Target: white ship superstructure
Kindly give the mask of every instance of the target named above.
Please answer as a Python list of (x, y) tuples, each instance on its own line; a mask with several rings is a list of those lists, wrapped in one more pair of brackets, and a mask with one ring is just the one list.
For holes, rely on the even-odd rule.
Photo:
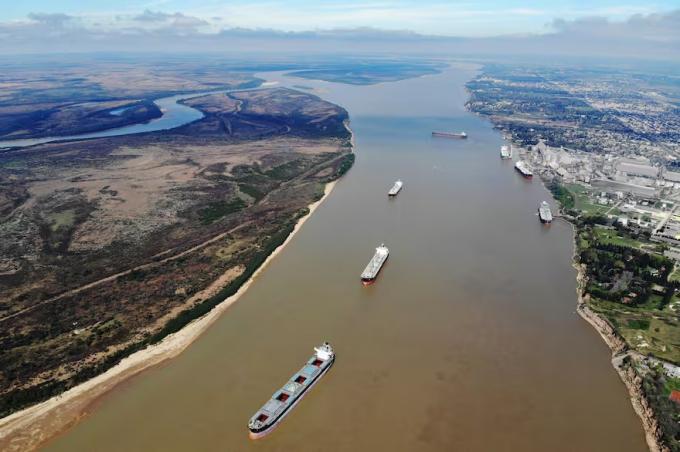
[(512, 150), (511, 146), (506, 145), (502, 145), (500, 149), (500, 155), (501, 159), (511, 159), (512, 157)]

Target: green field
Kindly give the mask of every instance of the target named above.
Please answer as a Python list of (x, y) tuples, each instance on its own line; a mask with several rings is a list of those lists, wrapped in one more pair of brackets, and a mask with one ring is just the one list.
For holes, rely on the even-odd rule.
[(602, 227), (596, 227), (593, 231), (596, 238), (601, 244), (609, 244), (621, 246), (625, 246), (639, 249), (643, 244), (639, 241), (623, 235), (616, 230)]
[(677, 314), (673, 309), (672, 303), (660, 311), (658, 307), (661, 297), (653, 294), (646, 303), (636, 306), (628, 306), (618, 303), (592, 298), (589, 304), (593, 310), (601, 314), (609, 320), (632, 348), (642, 354), (651, 354), (661, 359), (675, 363), (680, 363), (680, 321)]
[(609, 210), (612, 206), (603, 206), (591, 202), (587, 187), (577, 184), (566, 184), (565, 188), (571, 192), (574, 197), (574, 208), (586, 215), (603, 214)]
[[(634, 237), (625, 232), (595, 224), (582, 227), (579, 232), (579, 249), (587, 253), (595, 252), (600, 253), (595, 261), (598, 266), (590, 269), (589, 276), (596, 279), (590, 281), (588, 291), (591, 295), (589, 305), (593, 310), (609, 320), (614, 327), (632, 349), (644, 355), (650, 354), (664, 360), (675, 363), (680, 363), (680, 317), (677, 312), (680, 304), (677, 294), (670, 296), (667, 282), (646, 279), (650, 292), (633, 291), (641, 297), (631, 298), (629, 289), (621, 295), (621, 300), (608, 301), (592, 295), (598, 293), (596, 289), (600, 287), (602, 282), (611, 282), (610, 273), (600, 271), (607, 263), (606, 257), (608, 252), (622, 266), (628, 265), (633, 256), (640, 260), (643, 266), (651, 265), (649, 258), (662, 259), (657, 246), (644, 241), (644, 237)], [(680, 280), (680, 271), (674, 270), (668, 278), (669, 281)], [(664, 287), (661, 293), (652, 289), (656, 285)], [(622, 302), (624, 294), (630, 299), (630, 305)], [(652, 265), (660, 271), (660, 265)], [(624, 248), (611, 248), (611, 245)], [(626, 250), (628, 248), (641, 251)]]
[(673, 272), (669, 275), (669, 281), (680, 281), (680, 266), (676, 265)]

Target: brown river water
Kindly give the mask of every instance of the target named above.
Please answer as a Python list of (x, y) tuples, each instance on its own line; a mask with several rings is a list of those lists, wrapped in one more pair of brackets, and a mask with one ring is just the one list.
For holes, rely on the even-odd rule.
[[(545, 228), (535, 215), (539, 202), (550, 197), (540, 180), (526, 181), (498, 156), (502, 138), (488, 122), (465, 111), (465, 82), (475, 75), (472, 67), (455, 67), (436, 75), (368, 87), (270, 76), (287, 84), (314, 87), (319, 95), (348, 109), (356, 142), (356, 164), (280, 255), (276, 257), (244, 296), (181, 356), (128, 381), (96, 403), (88, 417), (45, 447), (52, 451), (624, 451), (646, 451), (642, 427), (631, 406), (626, 390), (610, 364), (610, 352), (595, 331), (575, 313), (576, 299), (571, 226), (559, 220)], [(338, 352), (335, 366), (269, 436), (257, 441), (248, 440), (247, 419), (301, 366), (323, 340), (329, 340)], [(374, 286), (362, 287), (359, 275), (381, 241), (390, 248), (391, 256)], [(431, 130), (467, 131), (469, 140), (432, 139)], [(398, 177), (405, 185), (397, 199), (388, 200), (386, 192)]]

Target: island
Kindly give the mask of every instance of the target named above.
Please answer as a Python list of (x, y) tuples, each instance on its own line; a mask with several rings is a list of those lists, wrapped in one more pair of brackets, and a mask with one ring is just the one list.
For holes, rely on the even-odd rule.
[(157, 343), (204, 315), (237, 293), (323, 197), (332, 183), (350, 168), (354, 160), (345, 110), (313, 95), (283, 88), (211, 94), (186, 100), (185, 104), (203, 112), (204, 118), (173, 130), (11, 149), (0, 153), (0, 313), (0, 412), (3, 416), (62, 392), (106, 371), (129, 355)]

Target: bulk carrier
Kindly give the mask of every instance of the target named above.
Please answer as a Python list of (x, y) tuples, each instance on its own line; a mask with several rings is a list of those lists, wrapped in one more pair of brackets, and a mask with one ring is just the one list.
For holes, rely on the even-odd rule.
[(453, 132), (449, 132), (433, 131), (432, 134), (433, 137), (454, 138), (461, 139), (465, 139), (469, 136), (464, 132), (457, 133)]
[(547, 223), (551, 223), (553, 218), (551, 210), (549, 204), (545, 201), (543, 201), (540, 205), (538, 209), (539, 214), (539, 218), (541, 222), (547, 224)]
[(376, 248), (376, 252), (366, 267), (361, 275), (362, 284), (367, 285), (372, 284), (375, 280), (382, 267), (389, 256), (389, 249), (382, 244)]
[(395, 197), (401, 190), (403, 186), (403, 182), (401, 180), (397, 180), (392, 187), (388, 192), (388, 196), (391, 197)]
[(512, 157), (512, 150), (511, 146), (503, 145), (500, 149), (500, 157), (505, 160), (507, 159), (511, 159)]
[(532, 172), (526, 164), (526, 163), (522, 161), (519, 161), (515, 163), (515, 168), (520, 174), (526, 178), (530, 178), (534, 177)]
[(258, 439), (270, 433), (274, 428), (302, 398), (306, 393), (330, 368), (334, 362), (335, 358), (334, 350), (328, 342), (324, 342), (320, 347), (314, 347), (315, 353), (307, 362), (282, 388), (275, 392), (271, 399), (259, 410), (255, 414), (248, 423), (249, 435), (251, 439)]

